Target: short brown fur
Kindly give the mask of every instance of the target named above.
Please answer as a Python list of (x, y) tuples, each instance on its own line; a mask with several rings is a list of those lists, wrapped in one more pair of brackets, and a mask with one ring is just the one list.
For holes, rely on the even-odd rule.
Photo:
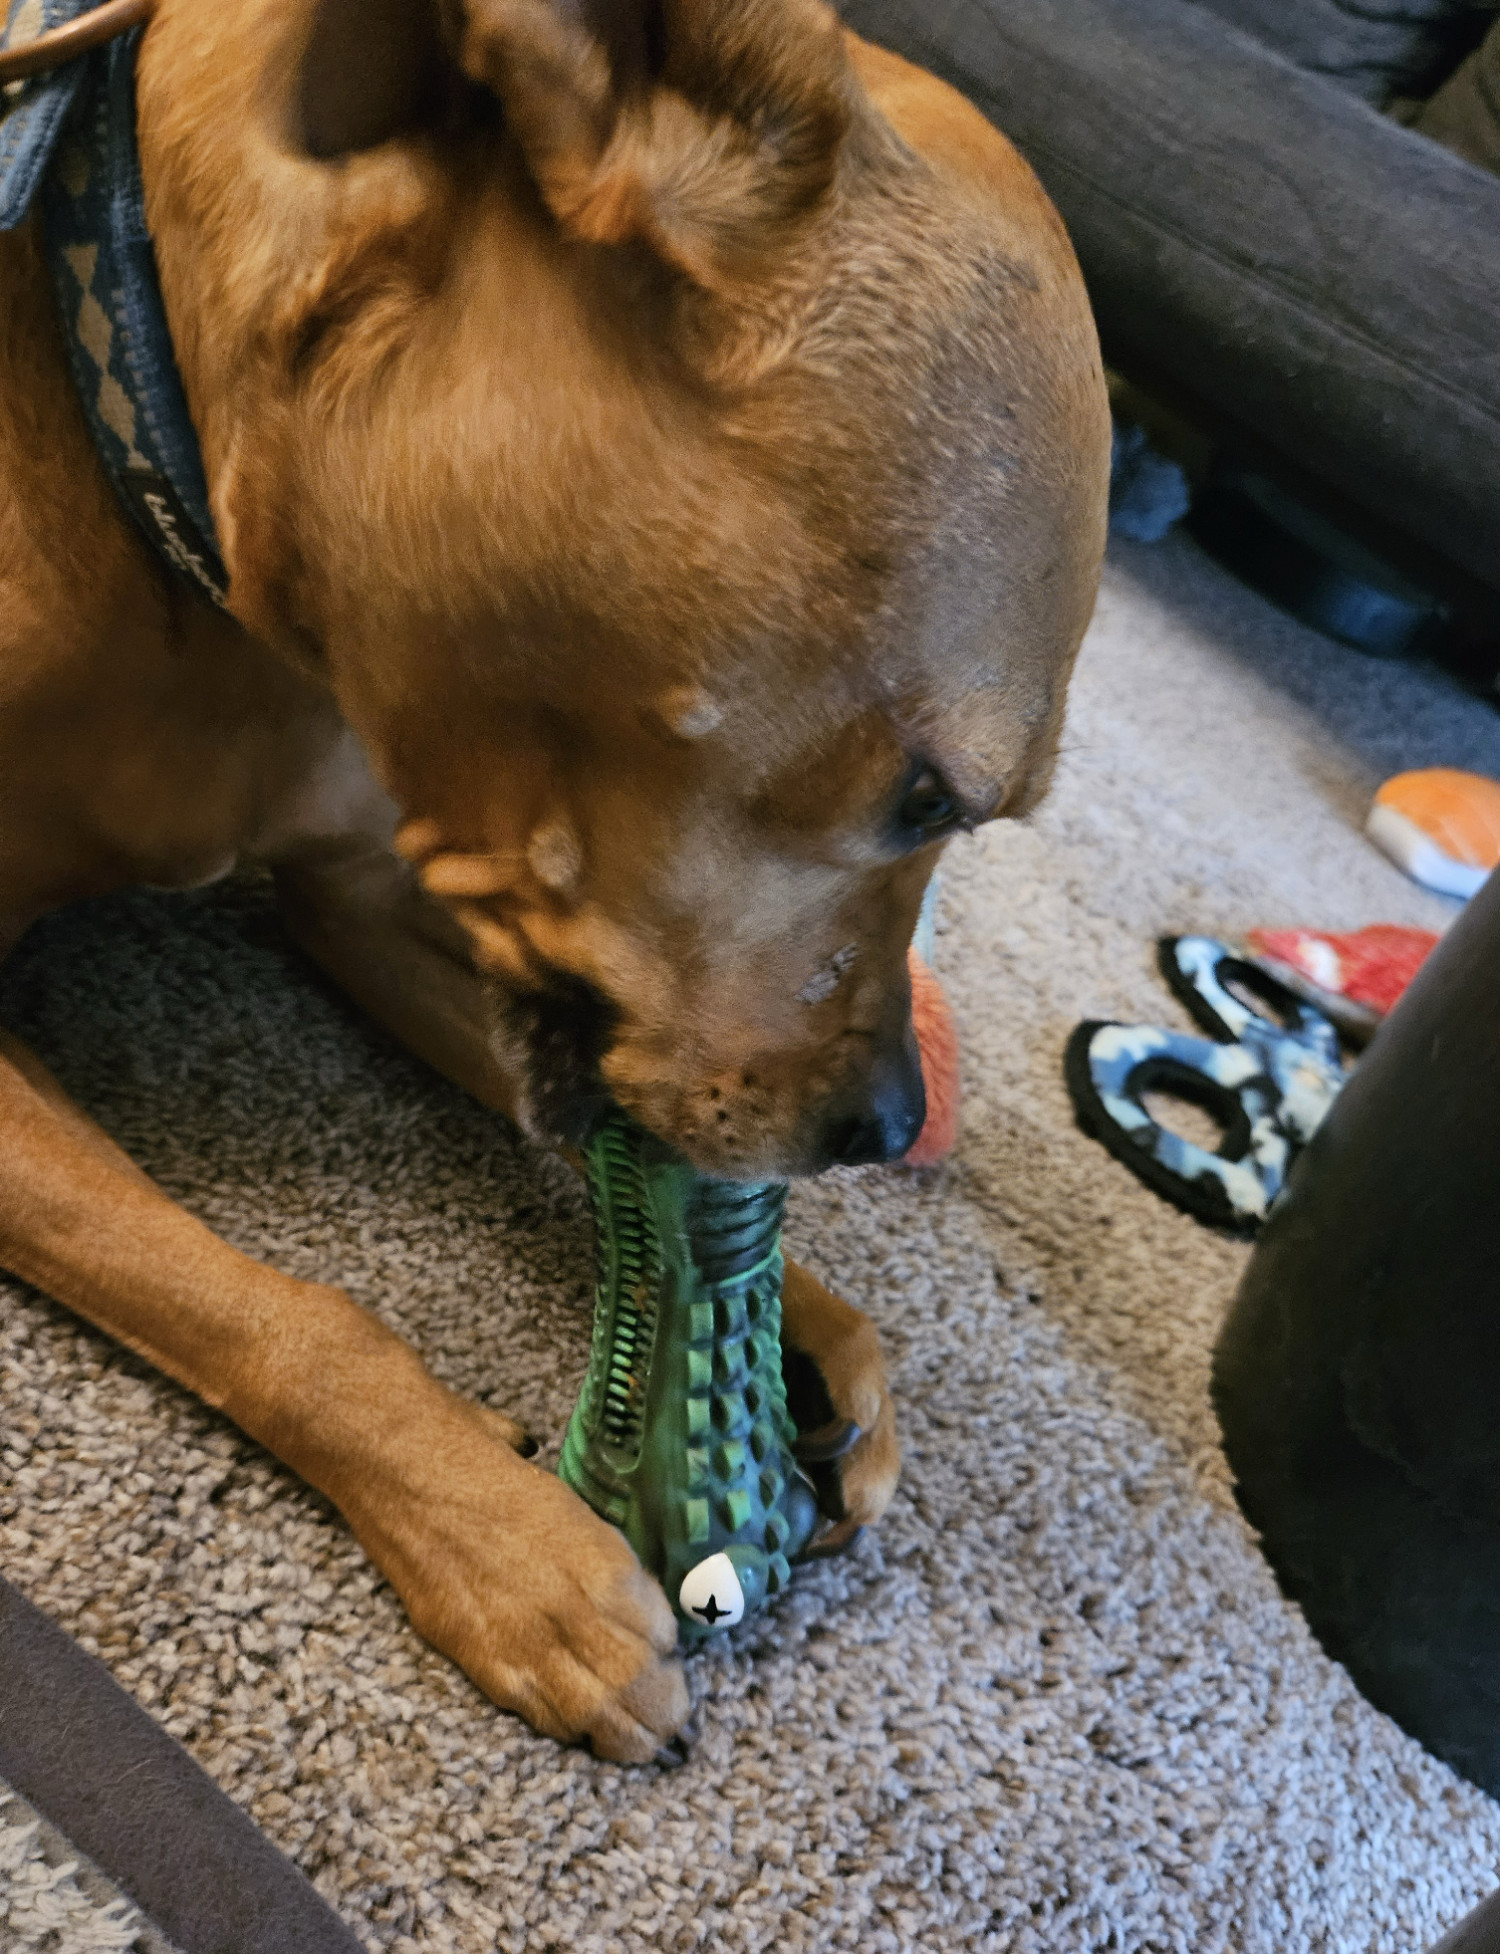
[[(0, 950), (57, 904), (133, 882), (185, 887), (251, 862), (271, 867), (298, 938), (364, 1006), (487, 1103), (565, 1141), (605, 1090), (712, 1172), (797, 1173), (820, 1165), (830, 1113), (910, 1031), (905, 948), (942, 839), (892, 835), (911, 768), (938, 768), (975, 819), (1026, 812), (1045, 788), (1101, 553), (1108, 428), (1096, 343), (1067, 239), (1028, 170), (980, 117), (942, 84), (843, 34), (817, 0), (671, 0), (648, 18), (622, 2), (598, 37), (548, 0), (387, 1), (354, 15), (422, 56), (364, 84), (338, 0), (162, 0), (139, 57), (141, 154), (165, 297), (232, 583), (227, 617), (169, 579), (116, 507), (72, 393), (35, 231), (0, 238)], [(297, 1283), (246, 1260), (178, 1209), (69, 1103), (32, 1054), (0, 1036), (0, 1259), (220, 1407), (337, 1502), (428, 1638), (537, 1727), (621, 1758), (647, 1757), (687, 1713), (669, 1608), (616, 1534), (514, 1450), (519, 1430), (439, 1386), (413, 1353), (338, 1290)], [(843, 1472), (848, 1525), (880, 1516), (896, 1484), (894, 1419), (869, 1323), (791, 1266), (785, 1323), (864, 1435)], [(593, 1044), (563, 1078), (535, 1050), (549, 997), (597, 1009)]]

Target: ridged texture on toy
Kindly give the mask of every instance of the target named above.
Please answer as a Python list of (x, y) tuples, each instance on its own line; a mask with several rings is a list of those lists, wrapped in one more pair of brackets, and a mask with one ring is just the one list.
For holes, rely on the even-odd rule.
[(786, 1407), (780, 1353), (781, 1223), (786, 1191), (782, 1183), (737, 1184), (703, 1177), (620, 1115), (608, 1121), (586, 1151), (597, 1235), (597, 1290), (589, 1370), (569, 1427), (559, 1468), (561, 1477), (625, 1535), (678, 1610), (682, 1639), (690, 1644), (714, 1632), (719, 1611), (710, 1601), (707, 1619), (684, 1615), (680, 1593), (685, 1577), (713, 1555), (728, 1554), (748, 1613), (783, 1587), (816, 1522), (815, 1500), (790, 1453), (794, 1432)]

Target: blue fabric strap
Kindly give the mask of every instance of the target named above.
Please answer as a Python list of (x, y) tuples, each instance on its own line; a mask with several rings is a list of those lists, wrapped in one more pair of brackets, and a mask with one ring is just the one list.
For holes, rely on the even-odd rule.
[[(0, 228), (23, 222), (40, 192), (44, 239), (75, 383), (100, 457), (130, 513), (169, 566), (221, 605), (228, 583), (215, 541), (201, 456), (174, 358), (144, 206), (135, 130), (135, 55), (142, 30), (137, 29), (60, 70), (19, 85), (0, 125)], [(14, 0), (4, 37), (9, 45), (86, 11), (84, 0)]]
[[(0, 92), (0, 221), (0, 229), (17, 228), (27, 216), (62, 129), (82, 85), (86, 63), (80, 59), (54, 72), (9, 85)], [(83, 10), (72, 0), (10, 0), (0, 44), (7, 49), (33, 41), (43, 32), (66, 23)]]

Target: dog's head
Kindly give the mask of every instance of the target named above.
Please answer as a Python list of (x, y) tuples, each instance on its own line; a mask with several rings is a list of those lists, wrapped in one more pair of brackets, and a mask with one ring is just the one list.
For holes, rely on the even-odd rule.
[[(1066, 238), (1026, 169), (958, 98), (846, 39), (818, 0), (612, 0), (591, 20), (578, 0), (316, 0), (294, 33), (266, 0), (238, 0), (241, 66), (231, 91), (212, 52), (228, 30), (166, 0), (141, 68), (146, 155), (152, 210), (174, 322), (190, 306), (219, 325), (188, 328), (184, 364), (204, 438), (236, 608), (254, 628), (327, 677), (407, 821), (401, 839), (430, 890), (454, 906), (497, 985), (501, 1031), (522, 1049), (537, 1124), (572, 1137), (605, 1092), (708, 1171), (755, 1176), (900, 1155), (922, 1122), (905, 955), (927, 880), (951, 833), (1032, 807), (1049, 778), (1071, 664), (1093, 602), (1102, 541), (1107, 431), (1095, 336)], [(255, 102), (260, 136), (237, 171), (204, 160), (232, 100)], [(197, 166), (151, 173), (162, 119)], [(179, 100), (185, 61), (197, 78), (192, 127)], [(172, 282), (202, 236), (190, 297)]]

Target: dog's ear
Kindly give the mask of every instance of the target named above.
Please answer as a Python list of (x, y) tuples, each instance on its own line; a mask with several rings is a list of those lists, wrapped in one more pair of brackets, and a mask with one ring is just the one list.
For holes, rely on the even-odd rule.
[(856, 90), (835, 16), (819, 0), (318, 0), (300, 74), (299, 103), (303, 143), (324, 158), (371, 146), (435, 116), (460, 75), (497, 98), (543, 198), (565, 233), (598, 244), (641, 242), (707, 288), (721, 285), (776, 248), (790, 222), (814, 207), (830, 188)]
[(545, 201), (566, 233), (598, 244), (642, 243), (711, 290), (750, 270), (783, 240), (788, 224), (815, 207), (830, 190), (856, 90), (838, 22), (819, 0), (599, 0), (466, 0), (459, 48), (462, 67), (499, 98)]
[[(296, 98), (297, 136), (306, 152), (323, 160), (365, 150), (435, 120), (450, 98), (457, 72), (455, 47), (462, 34), (463, 10), (458, 0), (316, 0), (301, 61)], [(654, 8), (643, 0), (562, 0), (568, 15), (607, 50), (614, 73), (624, 82), (639, 84), (648, 69)]]
[(430, 119), (441, 103), (448, 66), (435, 0), (317, 0), (299, 72), (295, 107), (300, 141), (310, 155), (326, 159), (370, 148)]

